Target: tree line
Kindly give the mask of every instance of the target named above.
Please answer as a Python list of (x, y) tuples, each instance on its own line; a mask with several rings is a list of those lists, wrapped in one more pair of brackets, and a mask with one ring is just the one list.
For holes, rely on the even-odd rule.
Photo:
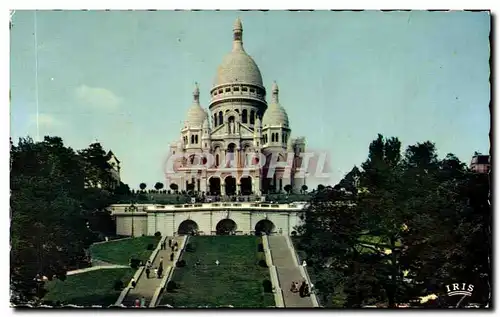
[(491, 259), (492, 237), (491, 231), (490, 182), (489, 175), (474, 173), (452, 153), (438, 159), (436, 145), (429, 141), (409, 146), (402, 154), (400, 141), (396, 137), (388, 138), (379, 135), (370, 145), (367, 159), (359, 168), (355, 166), (336, 186), (320, 186), (302, 216), (304, 224), (297, 228), (300, 236), (298, 246), (306, 255), (308, 266), (323, 306), (352, 308), (373, 305), (395, 307), (403, 303), (411, 303), (420, 297), (435, 293), (437, 298), (424, 304), (434, 307), (449, 307), (461, 298), (446, 296), (446, 285), (457, 282), (475, 285), (475, 291), (468, 301), (491, 306)]
[(11, 191), (10, 202), (11, 230), (10, 272), (11, 300), (15, 304), (32, 302), (43, 297), (45, 291), (43, 287), (45, 277), (49, 279), (56, 278), (65, 279), (67, 271), (89, 265), (89, 258), (86, 251), (93, 242), (103, 240), (105, 236), (114, 235), (115, 227), (110, 214), (105, 208), (116, 200), (117, 195), (129, 192), (128, 186), (122, 183), (117, 184), (111, 175), (108, 154), (99, 143), (93, 143), (87, 148), (77, 151), (65, 146), (61, 138), (46, 136), (42, 142), (35, 142), (30, 138), (21, 138), (17, 144), (10, 142), (10, 181)]

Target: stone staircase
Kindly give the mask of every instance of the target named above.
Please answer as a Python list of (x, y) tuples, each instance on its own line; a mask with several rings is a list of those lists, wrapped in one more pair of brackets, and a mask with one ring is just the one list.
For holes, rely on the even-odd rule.
[(285, 236), (275, 235), (277, 236), (269, 236), (268, 239), (273, 262), (277, 270), (279, 282), (283, 293), (284, 305), (287, 308), (310, 308), (314, 307), (311, 297), (304, 297), (302, 299), (298, 293), (292, 293), (290, 289), (292, 282), (295, 281), (300, 284), (304, 279), (297, 264), (296, 260), (289, 248)]
[[(176, 264), (170, 261), (171, 249), (168, 245), (168, 238), (165, 240), (167, 241), (166, 250), (160, 250), (154, 259), (149, 279), (148, 279), (144, 270), (136, 283), (136, 287), (130, 290), (125, 297), (122, 302), (123, 305), (129, 307), (133, 307), (137, 298), (142, 299), (140, 298), (144, 297), (146, 301), (145, 305), (148, 307), (154, 294), (156, 290), (160, 285), (162, 279), (154, 275), (154, 268), (159, 266), (160, 260), (163, 256), (163, 276), (168, 272), (167, 269), (169, 266), (174, 267)], [(174, 237), (176, 238), (171, 238), (174, 244), (176, 241), (179, 245), (179, 249), (174, 253), (180, 252), (180, 248), (182, 237)]]

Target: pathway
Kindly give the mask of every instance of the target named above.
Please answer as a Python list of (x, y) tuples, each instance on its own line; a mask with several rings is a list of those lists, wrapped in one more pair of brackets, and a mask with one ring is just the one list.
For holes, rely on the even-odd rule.
[(280, 287), (283, 292), (284, 305), (288, 308), (296, 308), (300, 307), (305, 308), (312, 308), (313, 304), (310, 297), (303, 297), (302, 299), (298, 293), (292, 293), (290, 289), (292, 281), (295, 281), (301, 283), (304, 279), (301, 274), (295, 259), (290, 250), (284, 236), (280, 236), (268, 236), (269, 245), (273, 262), (277, 270)]
[[(146, 301), (146, 307), (148, 307), (151, 300), (156, 290), (159, 286), (162, 279), (155, 276), (153, 271), (151, 272), (149, 280), (147, 277), (145, 271), (144, 271), (136, 282), (136, 287), (130, 290), (127, 295), (122, 302), (123, 305), (128, 306), (134, 306), (134, 301), (139, 298), (145, 297)], [(164, 273), (166, 272), (166, 268), (170, 266), (174, 267), (174, 263), (170, 261), (170, 256), (172, 252), (168, 245), (168, 238), (167, 243), (166, 250), (160, 250), (156, 256), (153, 262), (153, 268), (158, 267), (161, 257), (163, 257), (163, 263)], [(173, 243), (178, 242), (179, 247), (182, 241), (182, 237), (177, 237), (172, 239)], [(180, 248), (179, 250), (176, 252), (180, 252)]]

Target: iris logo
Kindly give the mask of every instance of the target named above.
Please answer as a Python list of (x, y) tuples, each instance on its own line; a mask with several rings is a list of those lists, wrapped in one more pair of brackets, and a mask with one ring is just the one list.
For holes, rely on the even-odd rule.
[(462, 283), (454, 283), (450, 285), (445, 285), (445, 286), (447, 290), (447, 295), (450, 296), (458, 295), (471, 296), (474, 289), (474, 285), (470, 284)]

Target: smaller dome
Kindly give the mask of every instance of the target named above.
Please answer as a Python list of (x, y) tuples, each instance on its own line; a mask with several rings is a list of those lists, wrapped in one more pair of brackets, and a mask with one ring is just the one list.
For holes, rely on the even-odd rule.
[(270, 104), (268, 108), (265, 112), (263, 117), (262, 124), (263, 127), (270, 126), (276, 126), (281, 125), (287, 127), (289, 126), (289, 121), (288, 116), (285, 109), (280, 105), (278, 95), (279, 90), (275, 81), (272, 87), (272, 99)]
[(185, 124), (188, 127), (197, 127), (202, 126), (203, 123), (207, 117), (207, 113), (201, 106), (199, 102), (199, 88), (197, 83), (196, 82), (195, 87), (193, 94), (193, 103), (188, 110), (186, 119)]

